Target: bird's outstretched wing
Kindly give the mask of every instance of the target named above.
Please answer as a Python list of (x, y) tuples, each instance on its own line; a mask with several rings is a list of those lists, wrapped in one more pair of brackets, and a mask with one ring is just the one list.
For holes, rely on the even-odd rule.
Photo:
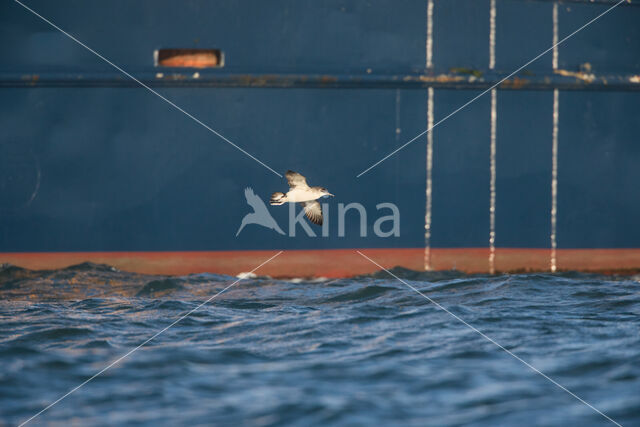
[(320, 203), (316, 200), (312, 201), (308, 201), (300, 204), (304, 207), (305, 214), (309, 220), (313, 223), (317, 225), (323, 225), (323, 220), (322, 209)]
[(291, 189), (298, 187), (303, 188), (308, 187), (308, 185), (304, 176), (296, 172), (289, 170), (288, 170), (285, 175), (289, 185)]

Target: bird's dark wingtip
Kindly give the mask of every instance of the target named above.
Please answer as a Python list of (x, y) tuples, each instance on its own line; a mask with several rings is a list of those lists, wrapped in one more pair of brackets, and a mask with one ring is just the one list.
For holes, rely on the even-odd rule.
[(321, 217), (318, 218), (318, 217), (307, 216), (308, 219), (313, 223), (320, 226), (323, 224), (323, 218)]

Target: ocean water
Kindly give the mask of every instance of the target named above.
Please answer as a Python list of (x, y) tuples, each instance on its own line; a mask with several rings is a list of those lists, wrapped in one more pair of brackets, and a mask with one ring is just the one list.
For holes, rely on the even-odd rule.
[[(467, 425), (610, 425), (614, 424), (388, 274), (382, 273), (342, 280), (290, 281), (256, 277), (240, 282), (31, 421), (29, 425)], [(5, 265), (0, 271), (0, 425), (18, 425), (236, 280), (229, 276), (202, 274), (171, 278), (120, 272), (106, 266), (85, 264), (57, 271), (33, 272)], [(625, 427), (640, 424), (640, 279), (572, 273), (470, 276), (455, 272), (421, 273), (395, 268), (393, 272), (436, 302)]]

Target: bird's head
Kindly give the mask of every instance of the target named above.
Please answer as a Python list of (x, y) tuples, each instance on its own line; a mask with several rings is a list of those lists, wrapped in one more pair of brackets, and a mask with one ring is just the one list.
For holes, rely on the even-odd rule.
[(326, 188), (322, 187), (321, 186), (320, 191), (323, 197), (324, 196), (329, 196), (334, 197), (334, 195), (329, 192)]

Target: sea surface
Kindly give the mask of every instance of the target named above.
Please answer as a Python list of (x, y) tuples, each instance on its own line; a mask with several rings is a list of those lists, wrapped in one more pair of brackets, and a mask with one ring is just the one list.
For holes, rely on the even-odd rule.
[[(531, 368), (535, 368), (621, 425), (640, 426), (640, 278), (603, 276), (574, 273), (471, 276), (457, 272), (419, 273), (397, 268), (393, 270), (407, 285), (385, 273), (340, 280), (276, 280), (261, 276), (242, 280), (30, 421), (29, 425), (435, 425), (439, 426), (560, 425), (598, 426), (615, 424)], [(107, 266), (84, 264), (66, 269), (35, 272), (9, 266), (0, 267), (0, 425), (19, 425), (238, 279), (214, 274), (162, 277), (121, 272)], [(440, 308), (410, 288), (407, 283), (443, 307)]]

